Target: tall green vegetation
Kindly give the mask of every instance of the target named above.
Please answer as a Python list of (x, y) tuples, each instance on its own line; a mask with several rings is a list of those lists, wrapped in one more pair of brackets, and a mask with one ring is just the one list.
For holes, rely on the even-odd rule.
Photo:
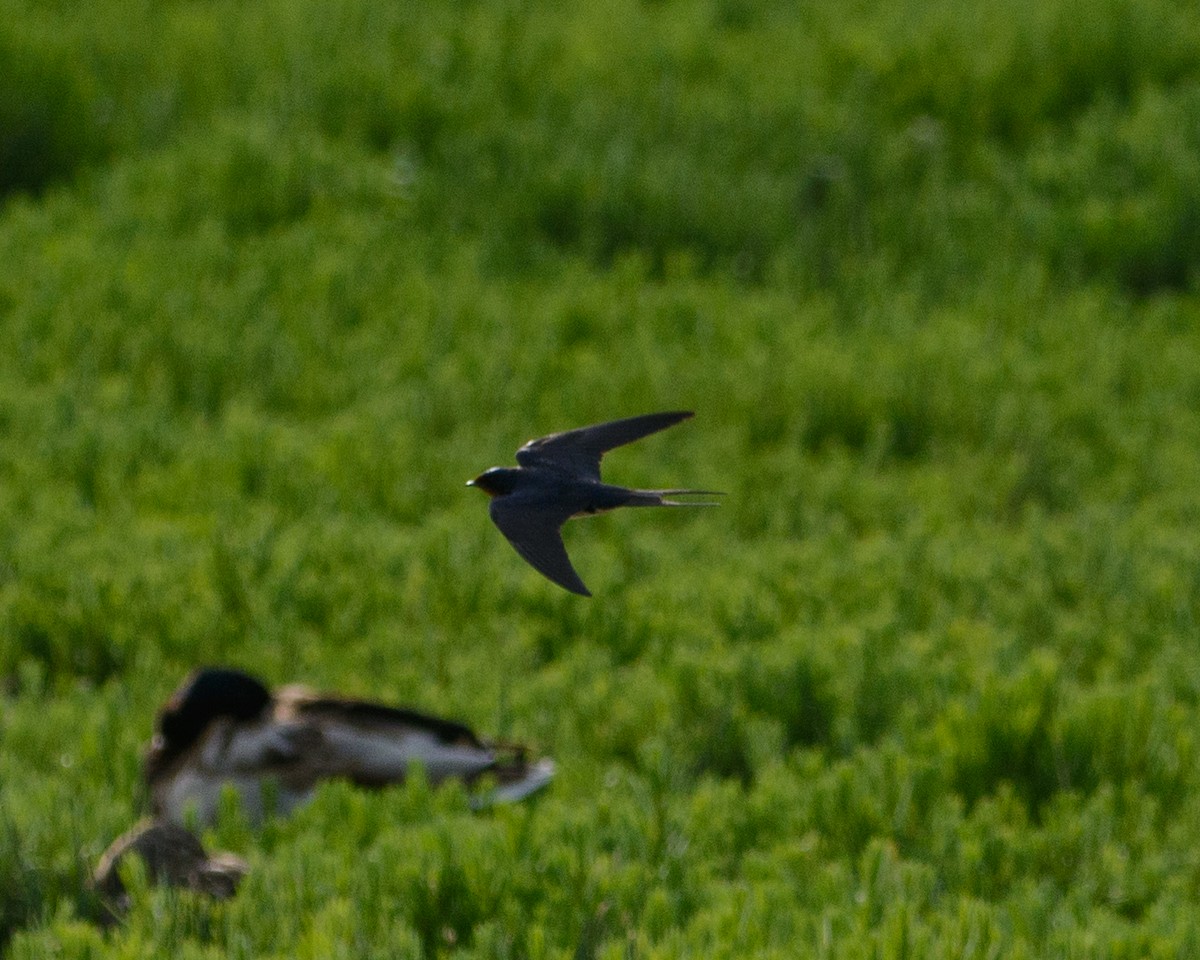
[[(1184, 1), (793, 4), (736, 0), (604, 0), (596, 4), (96, 0), (89, 4), (0, 0), (0, 951), (15, 957), (1004, 957), (1171, 958), (1200, 955), (1200, 309), (1200, 21)], [(416, 705), (540, 747), (561, 765), (552, 792), (521, 808), (471, 814), (464, 793), (412, 784), (373, 795), (332, 784), (295, 818), (252, 831), (233, 802), (207, 841), (249, 858), (253, 871), (236, 899), (222, 906), (136, 884), (128, 923), (102, 934), (86, 877), (102, 849), (139, 814), (138, 758), (159, 702), (200, 663), (233, 663), (266, 677)], [(623, 415), (684, 407), (697, 419), (605, 460), (615, 481), (727, 489), (720, 511), (616, 514), (565, 528), (572, 556), (596, 596), (588, 602), (550, 586), (514, 555), (463, 482), (539, 433)]]

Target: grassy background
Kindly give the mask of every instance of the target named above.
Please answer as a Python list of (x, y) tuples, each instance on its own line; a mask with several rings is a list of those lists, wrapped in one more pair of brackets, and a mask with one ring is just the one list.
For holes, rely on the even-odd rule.
[[(750, 0), (604, 0), (591, 4), (254, 0), (0, 0), (0, 951), (15, 957), (472, 957), (1171, 958), (1200, 955), (1200, 327), (1200, 20), (1183, 0), (786, 3)], [(539, 746), (561, 763), (552, 793), (518, 809), (471, 815), (461, 791), (410, 786), (370, 796), (332, 785), (295, 818), (253, 833), (232, 807), (207, 839), (252, 861), (242, 894), (224, 907), (142, 888), (127, 926), (102, 935), (83, 881), (106, 844), (138, 814), (138, 753), (159, 703), (193, 665), (213, 662), (430, 709)], [(610, 457), (613, 480), (729, 490), (721, 511), (617, 514), (567, 527), (568, 546), (595, 599), (570, 597), (528, 570), (487, 521), (484, 501), (461, 483), (535, 434), (623, 415), (694, 406), (696, 420)]]

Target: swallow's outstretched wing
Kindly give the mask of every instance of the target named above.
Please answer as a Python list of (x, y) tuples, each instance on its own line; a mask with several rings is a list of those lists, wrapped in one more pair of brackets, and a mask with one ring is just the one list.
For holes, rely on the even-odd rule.
[[(675, 411), (637, 416), (557, 433), (529, 441), (517, 451), (516, 458), (521, 467), (548, 466), (567, 470), (581, 477), (600, 481), (600, 460), (606, 451), (634, 441), (694, 416), (691, 411)], [(517, 548), (528, 559), (522, 548)]]
[(571, 514), (543, 506), (529, 506), (505, 497), (497, 497), (491, 501), (489, 512), (492, 520), (524, 559), (546, 577), (568, 590), (584, 596), (592, 596), (571, 563), (561, 536), (560, 527)]

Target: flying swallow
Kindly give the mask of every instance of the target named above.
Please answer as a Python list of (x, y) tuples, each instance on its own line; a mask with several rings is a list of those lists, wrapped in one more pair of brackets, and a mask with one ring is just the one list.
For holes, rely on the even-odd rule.
[(531, 565), (549, 579), (568, 590), (587, 597), (591, 595), (570, 562), (559, 530), (566, 520), (626, 506), (714, 506), (711, 502), (678, 501), (670, 498), (681, 496), (720, 496), (718, 492), (682, 489), (648, 490), (632, 489), (600, 482), (600, 461), (605, 452), (666, 428), (694, 416), (690, 410), (643, 415), (557, 433), (528, 441), (516, 452), (517, 468), (493, 467), (467, 483), (489, 494), (491, 519), (519, 553)]
[(193, 814), (201, 825), (214, 823), (223, 789), (230, 785), (239, 794), (244, 812), (257, 822), (269, 813), (286, 814), (308, 800), (322, 781), (339, 778), (366, 788), (403, 782), (415, 765), (422, 765), (430, 784), (457, 777), (469, 785), (485, 777), (496, 781), (493, 790), (473, 798), (475, 807), (519, 800), (545, 787), (554, 776), (554, 763), (548, 759), (532, 762), (525, 747), (485, 740), (462, 724), (405, 708), (317, 693), (298, 684), (270, 691), (255, 677), (234, 669), (209, 667), (192, 673), (159, 713), (155, 736), (145, 757), (143, 772), (154, 816), (182, 825)]

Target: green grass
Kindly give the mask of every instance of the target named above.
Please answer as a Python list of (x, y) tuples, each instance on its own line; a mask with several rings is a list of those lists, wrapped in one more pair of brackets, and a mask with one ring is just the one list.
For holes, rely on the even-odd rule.
[[(89, 5), (0, 0), (0, 951), (15, 957), (458, 957), (1171, 958), (1200, 955), (1200, 274), (1200, 19), (1176, 0), (1023, 3), (778, 4), (748, 0), (609, 0), (595, 4), (103, 0)], [(232, 663), (269, 678), (413, 704), (540, 747), (561, 765), (553, 790), (521, 808), (472, 815), (462, 790), (408, 786), (368, 796), (333, 784), (297, 816), (253, 832), (232, 806), (206, 839), (251, 861), (244, 890), (225, 906), (142, 887), (125, 926), (101, 933), (85, 879), (103, 848), (139, 814), (138, 760), (158, 703), (198, 663)], [(463, 482), (533, 435), (625, 414), (694, 407), (696, 420), (609, 457), (612, 480), (728, 490), (719, 512), (631, 512), (569, 525), (565, 537), (593, 600), (561, 592), (521, 563)]]

